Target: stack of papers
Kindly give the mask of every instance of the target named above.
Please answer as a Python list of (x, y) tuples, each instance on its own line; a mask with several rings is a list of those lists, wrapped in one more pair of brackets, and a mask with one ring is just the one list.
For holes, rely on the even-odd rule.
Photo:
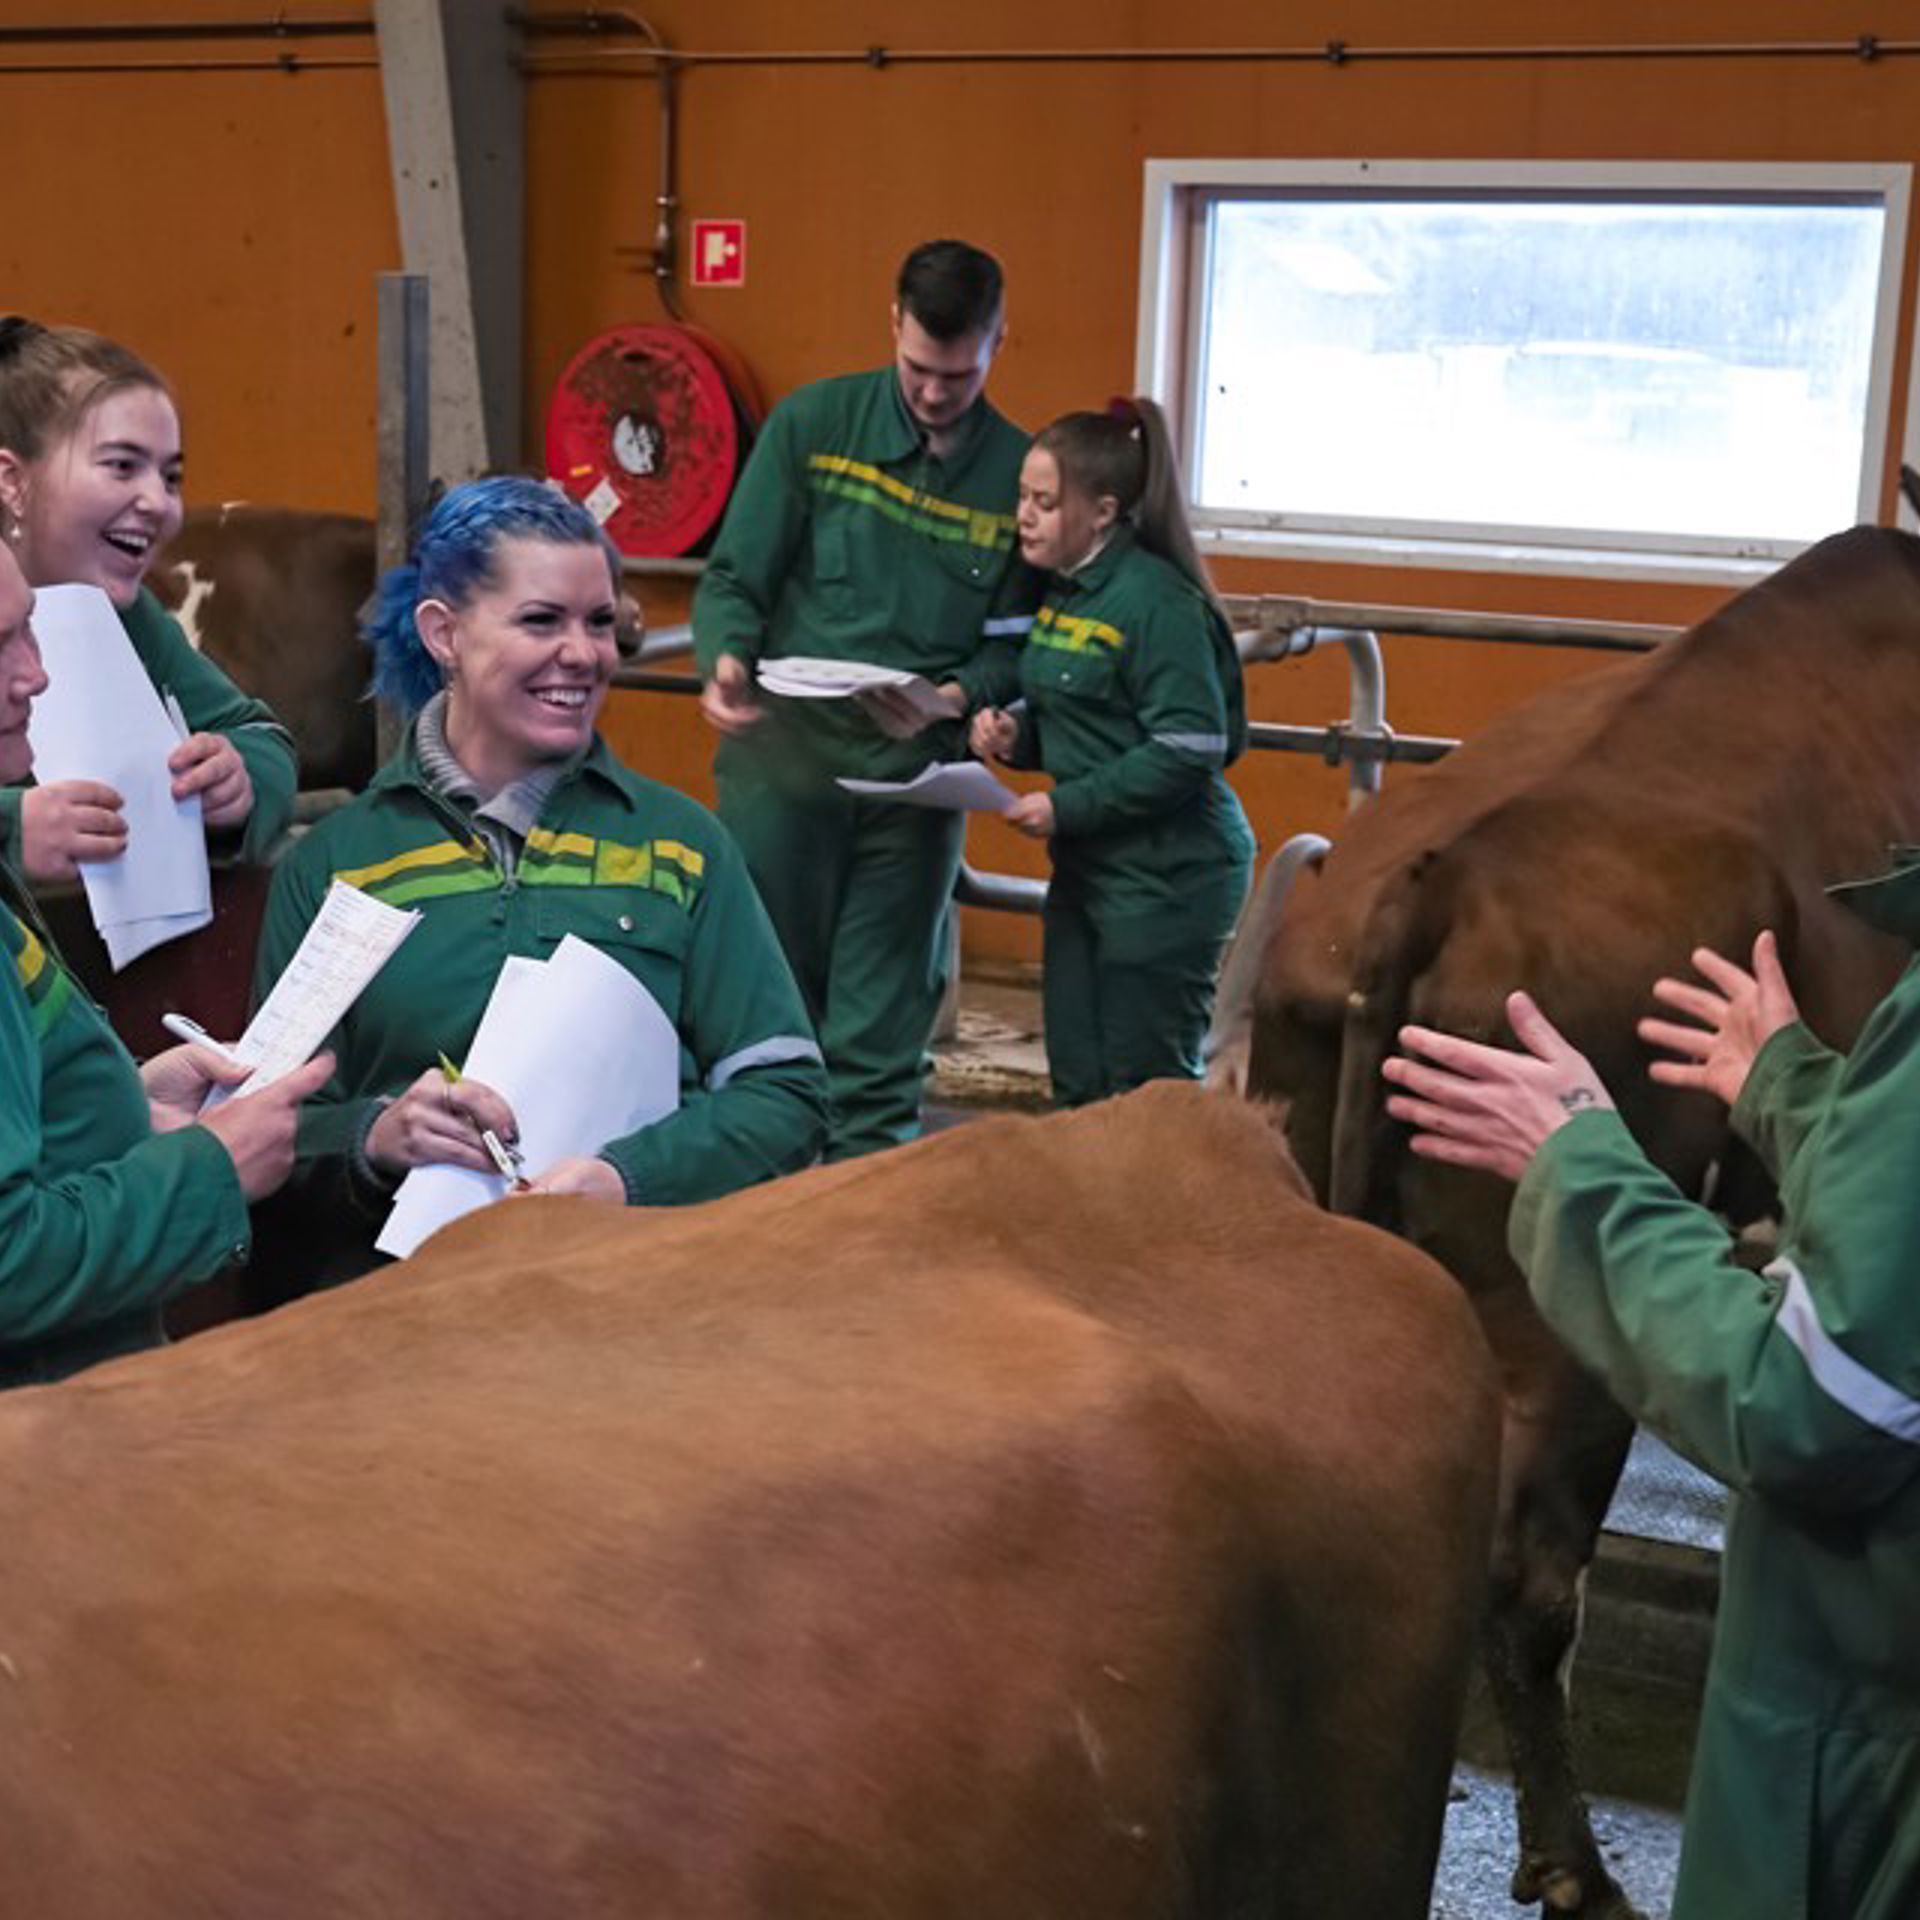
[[(462, 1068), (462, 1078), (480, 1081), (504, 1097), (513, 1111), (528, 1178), (536, 1178), (560, 1159), (589, 1154), (670, 1114), (679, 1102), (679, 1039), (673, 1024), (647, 989), (613, 958), (570, 934), (546, 962), (517, 956), (504, 963)], [(413, 1169), (403, 1181), (376, 1245), (380, 1251), (405, 1258), (437, 1227), (505, 1196), (508, 1183), (498, 1174), (436, 1164)]]
[(344, 882), (335, 880), (291, 960), (230, 1052), (255, 1071), (238, 1086), (212, 1088), (203, 1107), (203, 1112), (237, 1095), (253, 1092), (308, 1060), (420, 918), (417, 911), (390, 907)]
[(797, 656), (760, 661), (757, 670), (758, 681), (766, 691), (789, 698), (821, 699), (848, 698), (883, 688), (903, 693), (918, 711), (931, 720), (951, 720), (955, 714), (926, 677), (904, 670), (855, 661), (806, 656)]
[(32, 621), (50, 683), (33, 705), (28, 732), (40, 784), (78, 778), (102, 782), (119, 791), (129, 832), (125, 850), (113, 860), (83, 862), (79, 869), (94, 923), (116, 971), (154, 946), (207, 925), (213, 913), (200, 798), (173, 800), (167, 759), (186, 735), (175, 705), (171, 714), (150, 680), (105, 591), (72, 583), (39, 590)]

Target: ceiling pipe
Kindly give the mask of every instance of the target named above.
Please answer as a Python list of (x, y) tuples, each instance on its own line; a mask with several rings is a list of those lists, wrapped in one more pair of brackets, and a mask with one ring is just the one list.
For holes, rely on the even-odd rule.
[(87, 76), (280, 72), (289, 75), (338, 70), (376, 70), (379, 64), (376, 56), (312, 58), (289, 52), (278, 56), (227, 60), (140, 60), (37, 62), (18, 63), (0, 58), (0, 79), (30, 75), (83, 75)]
[(307, 39), (337, 37), (372, 37), (375, 23), (367, 16), (293, 20), (275, 16), (251, 21), (110, 23), (14, 26), (0, 26), (0, 46), (25, 45), (168, 43), (257, 39)]
[[(877, 70), (910, 65), (1003, 64), (1307, 64), (1340, 67), (1369, 63), (1634, 61), (1638, 60), (1847, 58), (1870, 64), (1884, 57), (1920, 54), (1920, 39), (1892, 40), (1865, 33), (1851, 38), (1815, 41), (1581, 44), (1555, 43), (1472, 46), (1363, 46), (1338, 39), (1299, 47), (1023, 48), (926, 49), (874, 45), (861, 49), (695, 50), (656, 53), (652, 48), (604, 47), (594, 57), (578, 54), (528, 59), (529, 72), (563, 74), (637, 60), (670, 60), (675, 67), (774, 66), (866, 66)], [(581, 34), (580, 21), (631, 19), (611, 11), (582, 14), (527, 12), (517, 16), (530, 38)]]
[[(148, 74), (304, 72), (377, 67), (377, 56), (311, 55), (295, 51), (286, 43), (345, 38), (372, 38), (375, 23), (368, 17), (291, 19), (277, 16), (255, 20), (91, 23), (56, 25), (0, 26), (0, 78), (29, 75)], [(8, 59), (12, 49), (226, 44), (263, 40), (282, 43), (280, 52), (223, 59), (175, 58), (135, 59)]]

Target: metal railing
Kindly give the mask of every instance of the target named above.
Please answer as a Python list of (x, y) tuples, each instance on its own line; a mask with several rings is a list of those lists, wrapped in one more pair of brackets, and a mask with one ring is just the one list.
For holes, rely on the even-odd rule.
[[(1248, 730), (1250, 749), (1318, 755), (1329, 767), (1347, 767), (1350, 811), (1379, 792), (1387, 763), (1437, 761), (1460, 744), (1455, 738), (1395, 733), (1385, 718), (1385, 670), (1379, 642), (1381, 634), (1621, 652), (1648, 652), (1683, 630), (1668, 626), (1317, 601), (1298, 597), (1223, 595), (1243, 666), (1301, 658), (1324, 646), (1339, 645), (1349, 657), (1349, 717), (1319, 726), (1254, 721)], [(630, 690), (698, 695), (699, 676), (660, 665), (691, 652), (692, 627), (683, 623), (648, 632), (635, 656), (615, 672), (613, 685)], [(955, 896), (960, 904), (1037, 915), (1045, 907), (1046, 881), (963, 866)], [(700, 563), (681, 563), (673, 571), (696, 572)], [(630, 571), (655, 571), (657, 563), (644, 563)]]

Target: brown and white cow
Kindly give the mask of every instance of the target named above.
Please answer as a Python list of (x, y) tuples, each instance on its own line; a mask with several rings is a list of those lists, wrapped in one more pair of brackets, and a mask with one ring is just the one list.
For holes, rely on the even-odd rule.
[(304, 788), (361, 788), (376, 765), (376, 711), (370, 695), (370, 657), (358, 634), (358, 615), (376, 584), (375, 524), (365, 517), (246, 505), (191, 510), (149, 576), (149, 584), (198, 646), (244, 690), (266, 701), (294, 735)]
[(1423, 1920), (1484, 1573), (1499, 1427), (1490, 1355), (1459, 1289), (1414, 1249), (1314, 1207), (1261, 1112), (1191, 1088), (1160, 1087), (1075, 1116), (994, 1120), (694, 1209), (620, 1213), (565, 1199), (516, 1202), (456, 1224), (410, 1261), (270, 1316), (0, 1403), (0, 1905), (36, 1920), (109, 1920), (162, 1911), (212, 1920), (575, 1920), (587, 1916), (810, 1920), (1183, 1920), (1194, 1915)]
[(1902, 951), (1825, 898), (1827, 883), (1879, 868), (1890, 842), (1920, 838), (1920, 540), (1886, 529), (1860, 528), (1821, 543), (1662, 651), (1597, 672), (1507, 715), (1422, 778), (1371, 804), (1294, 884), (1260, 974), (1247, 1074), (1255, 1095), (1289, 1102), (1288, 1138), (1315, 1190), (1337, 1210), (1391, 1227), (1450, 1267), (1474, 1298), (1502, 1369), (1506, 1403), (1501, 1512), (1486, 1640), (1489, 1675), (1505, 1724), (1519, 1793), (1522, 1854), (1514, 1894), (1586, 1920), (1630, 1912), (1601, 1864), (1571, 1769), (1562, 1676), (1577, 1628), (1579, 1585), (1631, 1436), (1628, 1420), (1547, 1334), (1505, 1249), (1507, 1186), (1414, 1159), (1385, 1111), (1379, 1066), (1405, 1019), (1504, 1041), (1503, 995), (1522, 986), (1598, 1065), (1635, 1133), (1682, 1188), (1697, 1193), (1718, 1165), (1723, 1199), (1741, 1187), (1721, 1108), (1653, 1085), (1635, 1028), (1657, 975), (1685, 972), (1698, 943), (1744, 958), (1759, 927), (1778, 929), (1789, 975), (1812, 1026), (1843, 1045), (1901, 965)]

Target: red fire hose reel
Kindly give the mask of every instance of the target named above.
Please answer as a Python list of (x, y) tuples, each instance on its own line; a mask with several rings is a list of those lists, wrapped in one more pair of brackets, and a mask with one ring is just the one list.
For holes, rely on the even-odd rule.
[(751, 375), (733, 351), (698, 329), (680, 325), (633, 325), (614, 329), (591, 340), (573, 357), (557, 384), (547, 417), (546, 455), (549, 474), (594, 514), (623, 554), (635, 558), (685, 555), (699, 547), (717, 526), (763, 410)]

